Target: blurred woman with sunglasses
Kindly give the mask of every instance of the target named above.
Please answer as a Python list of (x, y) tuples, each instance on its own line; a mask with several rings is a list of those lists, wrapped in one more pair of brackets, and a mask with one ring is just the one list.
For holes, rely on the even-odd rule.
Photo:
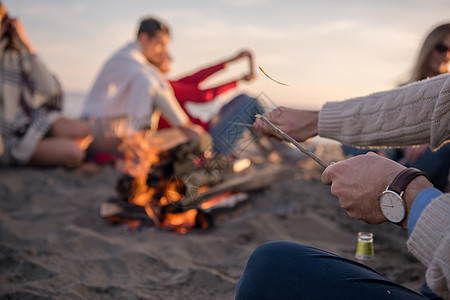
[[(450, 23), (445, 23), (434, 28), (426, 37), (419, 52), (415, 65), (413, 67), (410, 78), (404, 85), (429, 78), (449, 72), (449, 68), (450, 54), (449, 50), (450, 46)], [(448, 179), (450, 164), (450, 144), (446, 144), (438, 150), (433, 152), (428, 145), (423, 145), (415, 147), (410, 147), (402, 149), (395, 149), (388, 152), (389, 157), (397, 161), (406, 166), (418, 168), (426, 172), (430, 177), (431, 181), (435, 187), (443, 191), (448, 191), (449, 187), (448, 183)]]
[(28, 37), (25, 29), (19, 19), (9, 17), (6, 8), (0, 3), (0, 115), (1, 144), (0, 165), (63, 166), (76, 166), (82, 163), (85, 157), (85, 149), (89, 144), (91, 139), (89, 126), (78, 120), (68, 119), (62, 116), (62, 90), (58, 81), (42, 62)]
[[(448, 178), (450, 165), (450, 144), (446, 144), (436, 151), (432, 151), (428, 145), (423, 145), (405, 148), (385, 149), (379, 149), (378, 154), (388, 157), (408, 167), (414, 167), (425, 171), (429, 176), (434, 186), (444, 192), (448, 191), (450, 187), (448, 182)], [(446, 23), (436, 27), (426, 36), (414, 65), (409, 79), (401, 85), (405, 85), (449, 72), (450, 49), (450, 23)], [(355, 155), (362, 154), (370, 150), (368, 149), (354, 148), (349, 146), (343, 145), (343, 150), (346, 155)]]
[(424, 41), (421, 48), (417, 59), (412, 71), (411, 76), (405, 84), (406, 84), (449, 72), (449, 66), (450, 54), (449, 50), (450, 46), (450, 22), (437, 27), (430, 32)]

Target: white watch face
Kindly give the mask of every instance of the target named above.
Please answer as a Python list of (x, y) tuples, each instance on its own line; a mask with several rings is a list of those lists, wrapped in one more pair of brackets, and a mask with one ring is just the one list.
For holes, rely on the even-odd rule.
[(380, 202), (380, 207), (383, 214), (387, 220), (394, 223), (398, 223), (404, 220), (405, 214), (405, 208), (404, 203), (401, 197), (393, 191), (387, 190), (381, 195)]

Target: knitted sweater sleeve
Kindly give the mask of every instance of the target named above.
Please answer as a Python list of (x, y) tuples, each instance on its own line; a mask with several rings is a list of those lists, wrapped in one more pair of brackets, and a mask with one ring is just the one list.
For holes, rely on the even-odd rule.
[(421, 214), (407, 242), (408, 250), (424, 264), (427, 268), (425, 276), (427, 284), (435, 293), (446, 299), (450, 298), (450, 239), (450, 194), (448, 193), (440, 196), (432, 201), (424, 210)]
[(348, 145), (363, 146), (406, 146), (424, 144), (429, 144), (434, 150), (450, 138), (450, 74), (445, 74), (391, 90), (339, 102), (329, 102), (325, 104), (319, 114), (319, 136), (334, 139)]

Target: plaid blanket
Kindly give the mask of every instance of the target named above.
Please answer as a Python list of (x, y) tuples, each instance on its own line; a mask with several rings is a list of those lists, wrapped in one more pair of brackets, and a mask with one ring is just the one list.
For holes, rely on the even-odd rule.
[(1, 39), (0, 44), (0, 127), (3, 144), (3, 152), (0, 157), (0, 165), (22, 165), (27, 163), (31, 158), (39, 141), (44, 137), (53, 123), (61, 115), (62, 101), (62, 92), (60, 84), (44, 65), (37, 56), (30, 55), (26, 49), (14, 48), (10, 47), (8, 39)]

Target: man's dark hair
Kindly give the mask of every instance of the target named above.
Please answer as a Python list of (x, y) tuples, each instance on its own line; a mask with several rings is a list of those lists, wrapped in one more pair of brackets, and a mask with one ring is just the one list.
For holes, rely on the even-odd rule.
[(138, 36), (143, 32), (149, 35), (150, 39), (151, 38), (156, 35), (157, 31), (161, 31), (166, 34), (170, 35), (169, 29), (167, 25), (166, 25), (162, 22), (152, 17), (148, 18), (146, 18), (141, 21), (137, 35)]

